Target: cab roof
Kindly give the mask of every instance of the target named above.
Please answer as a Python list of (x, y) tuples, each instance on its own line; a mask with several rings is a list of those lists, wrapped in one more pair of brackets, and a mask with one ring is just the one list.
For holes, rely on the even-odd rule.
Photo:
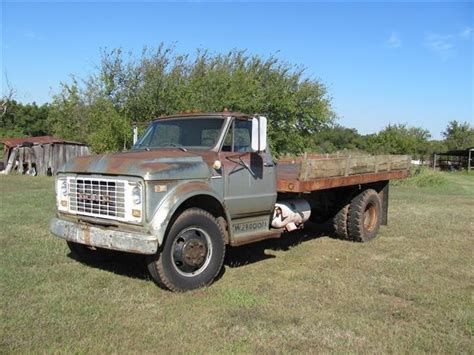
[(155, 121), (153, 122), (165, 119), (176, 118), (200, 118), (204, 117), (209, 118), (220, 118), (233, 117), (239, 119), (249, 119), (253, 117), (253, 115), (243, 114), (245, 113), (237, 112), (224, 111), (222, 112), (202, 112), (180, 113), (171, 115), (161, 116), (152, 121)]

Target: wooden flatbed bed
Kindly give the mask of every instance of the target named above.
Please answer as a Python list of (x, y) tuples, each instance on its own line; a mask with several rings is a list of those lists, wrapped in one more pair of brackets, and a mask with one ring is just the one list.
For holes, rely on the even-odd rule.
[(380, 155), (376, 156), (370, 155), (329, 155), (305, 154), (304, 156), (296, 158), (284, 158), (278, 161), (277, 166), (277, 192), (307, 193), (318, 190), (322, 190), (339, 187), (370, 183), (380, 181), (406, 178), (409, 174), (409, 170), (411, 159), (408, 155)]

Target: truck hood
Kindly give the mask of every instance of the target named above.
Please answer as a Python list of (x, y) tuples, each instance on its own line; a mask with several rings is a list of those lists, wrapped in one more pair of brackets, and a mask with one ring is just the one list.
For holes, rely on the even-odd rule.
[(140, 151), (133, 151), (118, 153), (78, 157), (70, 160), (58, 171), (62, 173), (80, 173), (114, 175), (137, 176), (141, 177), (145, 180), (164, 180), (187, 179), (204, 179), (210, 177), (210, 169), (201, 156), (196, 154), (172, 149), (164, 150)]

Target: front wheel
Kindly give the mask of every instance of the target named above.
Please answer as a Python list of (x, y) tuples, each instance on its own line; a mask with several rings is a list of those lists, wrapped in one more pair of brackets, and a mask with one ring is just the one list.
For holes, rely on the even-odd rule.
[(225, 251), (224, 232), (215, 218), (206, 211), (196, 208), (191, 208), (183, 212), (175, 221), (169, 230), (162, 248), (154, 255), (147, 258), (147, 266), (152, 277), (160, 287), (173, 291), (185, 291), (211, 284), (219, 272), (223, 264)]

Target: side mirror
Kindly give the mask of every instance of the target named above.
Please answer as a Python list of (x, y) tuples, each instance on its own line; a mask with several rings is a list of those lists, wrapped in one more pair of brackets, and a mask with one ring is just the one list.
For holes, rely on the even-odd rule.
[(261, 152), (266, 150), (267, 144), (267, 118), (262, 116), (252, 118), (252, 128), (251, 147), (252, 151), (257, 152)]

